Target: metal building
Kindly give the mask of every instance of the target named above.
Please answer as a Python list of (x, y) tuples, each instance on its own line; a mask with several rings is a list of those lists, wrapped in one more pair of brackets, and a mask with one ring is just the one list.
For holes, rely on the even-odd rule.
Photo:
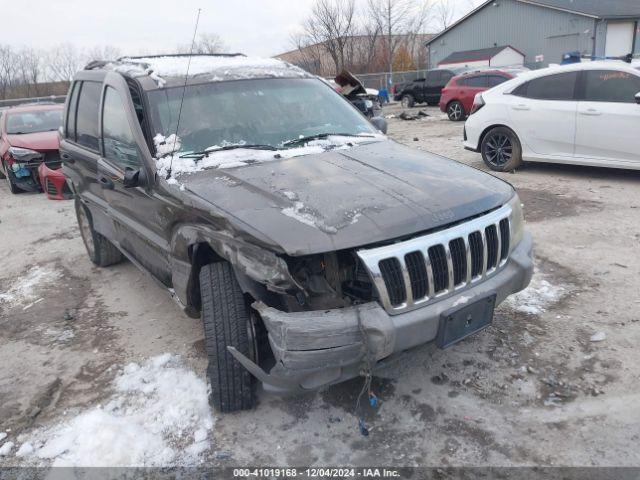
[(525, 66), (532, 68), (546, 67), (551, 63), (561, 63), (563, 53), (575, 51), (585, 56), (604, 57), (616, 57), (632, 53), (640, 56), (640, 0), (488, 0), (448, 28), (425, 43), (428, 52), (429, 66), (433, 68), (446, 58), (456, 52), (509, 45), (525, 54)]

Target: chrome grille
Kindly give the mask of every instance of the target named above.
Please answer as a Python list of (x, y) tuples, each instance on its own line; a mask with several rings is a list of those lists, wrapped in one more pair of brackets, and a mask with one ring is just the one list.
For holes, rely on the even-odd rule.
[(450, 228), (420, 237), (373, 249), (361, 250), (357, 252), (372, 279), (383, 307), (391, 314), (400, 313), (418, 308), (446, 297), (463, 290), (495, 273), (506, 264), (510, 251), (510, 241), (511, 235), (509, 217), (511, 213), (511, 207), (506, 205), (496, 211)]

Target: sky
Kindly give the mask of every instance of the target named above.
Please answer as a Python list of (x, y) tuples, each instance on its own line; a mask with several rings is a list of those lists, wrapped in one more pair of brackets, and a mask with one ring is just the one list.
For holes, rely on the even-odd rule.
[[(110, 45), (117, 47), (125, 55), (159, 53), (190, 43), (198, 8), (202, 9), (198, 31), (202, 33), (214, 33), (220, 36), (231, 51), (260, 56), (272, 56), (292, 49), (290, 38), (308, 15), (314, 0), (83, 0), (0, 0), (0, 8), (3, 24), (0, 44), (46, 48), (59, 43), (70, 43), (80, 48)], [(464, 14), (472, 4), (478, 4), (481, 0), (449, 0), (454, 2), (457, 16)]]

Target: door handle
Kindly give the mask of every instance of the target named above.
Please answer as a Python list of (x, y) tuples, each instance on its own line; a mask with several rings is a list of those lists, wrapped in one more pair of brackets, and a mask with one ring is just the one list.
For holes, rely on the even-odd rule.
[(111, 190), (114, 189), (114, 182), (110, 179), (108, 177), (102, 176), (97, 180), (103, 189), (107, 189)]
[(67, 153), (61, 153), (60, 155), (61, 159), (71, 164), (75, 163), (75, 159), (72, 156)]
[(523, 111), (527, 111), (531, 109), (530, 108), (528, 105), (522, 104), (517, 104), (519, 105), (514, 105), (512, 108), (515, 110)]
[(591, 108), (584, 111), (580, 112), (582, 115), (593, 116), (598, 116), (602, 114), (602, 112), (592, 108)]

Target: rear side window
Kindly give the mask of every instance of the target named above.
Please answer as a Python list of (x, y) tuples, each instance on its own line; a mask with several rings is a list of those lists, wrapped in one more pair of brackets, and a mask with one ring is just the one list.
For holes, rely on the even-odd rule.
[(488, 87), (491, 88), (501, 84), (505, 82), (509, 79), (500, 75), (489, 75), (488, 78)]
[(573, 100), (575, 96), (576, 83), (578, 75), (578, 71), (558, 74), (550, 75), (532, 80), (518, 87), (512, 94), (534, 99), (547, 100)]
[(463, 85), (474, 88), (485, 88), (488, 86), (487, 79), (487, 75), (478, 75), (476, 76), (468, 77), (463, 80)]
[(65, 130), (65, 136), (69, 139), (75, 141), (76, 137), (75, 124), (76, 126), (76, 116), (78, 97), (82, 82), (75, 82), (72, 91), (69, 103), (69, 106), (67, 114)]
[(453, 72), (447, 71), (443, 71), (442, 74), (442, 84), (446, 85), (454, 76)]
[(99, 135), (98, 123), (99, 115), (99, 108), (101, 89), (101, 83), (88, 81), (84, 81), (80, 90), (77, 109), (76, 132), (76, 142), (81, 145), (95, 151), (99, 151), (99, 143), (98, 139)]
[(427, 85), (430, 86), (436, 86), (440, 84), (442, 76), (440, 71), (432, 71), (427, 73)]
[(635, 95), (640, 92), (640, 77), (634, 75), (626, 72), (608, 70), (584, 71), (584, 93), (581, 97), (586, 101), (601, 102), (630, 103), (635, 103)]

